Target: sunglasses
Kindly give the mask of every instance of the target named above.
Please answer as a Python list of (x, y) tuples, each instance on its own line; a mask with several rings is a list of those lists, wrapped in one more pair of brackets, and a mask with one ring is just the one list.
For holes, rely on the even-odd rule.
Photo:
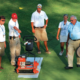
[(1, 20), (1, 21), (5, 22), (5, 20)]
[(69, 20), (72, 21), (74, 20)]

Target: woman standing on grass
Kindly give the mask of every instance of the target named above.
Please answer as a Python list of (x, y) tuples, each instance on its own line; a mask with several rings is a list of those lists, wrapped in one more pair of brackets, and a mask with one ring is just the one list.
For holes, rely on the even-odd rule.
[(67, 14), (64, 14), (63, 17), (64, 20), (59, 23), (58, 30), (57, 34), (56, 39), (59, 40), (59, 32), (60, 34), (60, 42), (61, 52), (59, 54), (61, 57), (64, 51), (64, 44), (66, 41), (66, 58), (67, 56), (68, 48), (68, 44), (67, 40), (68, 36), (68, 26), (70, 22), (68, 20), (67, 22), (68, 16)]

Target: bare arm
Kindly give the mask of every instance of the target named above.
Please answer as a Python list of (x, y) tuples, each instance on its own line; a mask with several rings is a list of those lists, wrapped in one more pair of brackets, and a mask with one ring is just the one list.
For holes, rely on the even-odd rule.
[(19, 32), (17, 33), (21, 33), (21, 30), (19, 29), (15, 26), (13, 28)]
[(44, 28), (46, 28), (48, 23), (48, 18), (46, 21), (46, 25), (44, 25)]
[(32, 32), (35, 33), (34, 24), (35, 23), (31, 22)]
[(59, 40), (59, 36), (61, 28), (58, 28), (56, 39)]
[[(13, 28), (19, 32), (17, 33), (22, 33), (20, 32), (22, 31), (15, 26)], [(19, 38), (21, 38), (21, 35), (19, 34)]]

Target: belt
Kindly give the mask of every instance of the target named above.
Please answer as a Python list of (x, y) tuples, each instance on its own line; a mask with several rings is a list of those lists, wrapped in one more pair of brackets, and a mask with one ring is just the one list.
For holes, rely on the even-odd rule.
[(5, 42), (0, 42), (0, 43), (4, 43)]
[(73, 40), (70, 38), (72, 41), (76, 41), (80, 40), (80, 39)]
[(12, 36), (9, 36), (9, 39), (14, 39), (19, 37)]
[(14, 38), (19, 38), (14, 36), (9, 36), (9, 37)]
[(45, 28), (43, 27), (35, 27), (34, 25), (34, 28)]

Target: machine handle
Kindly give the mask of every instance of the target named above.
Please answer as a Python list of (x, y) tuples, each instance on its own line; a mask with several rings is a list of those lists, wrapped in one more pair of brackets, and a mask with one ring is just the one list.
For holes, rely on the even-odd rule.
[[(33, 37), (35, 38), (30, 40), (36, 41), (38, 39), (34, 36), (32, 36), (28, 35), (30, 36), (27, 35), (23, 37), (23, 41), (26, 41), (24, 40), (27, 36), (27, 38), (32, 37)], [(28, 40), (30, 39), (25, 39)]]

